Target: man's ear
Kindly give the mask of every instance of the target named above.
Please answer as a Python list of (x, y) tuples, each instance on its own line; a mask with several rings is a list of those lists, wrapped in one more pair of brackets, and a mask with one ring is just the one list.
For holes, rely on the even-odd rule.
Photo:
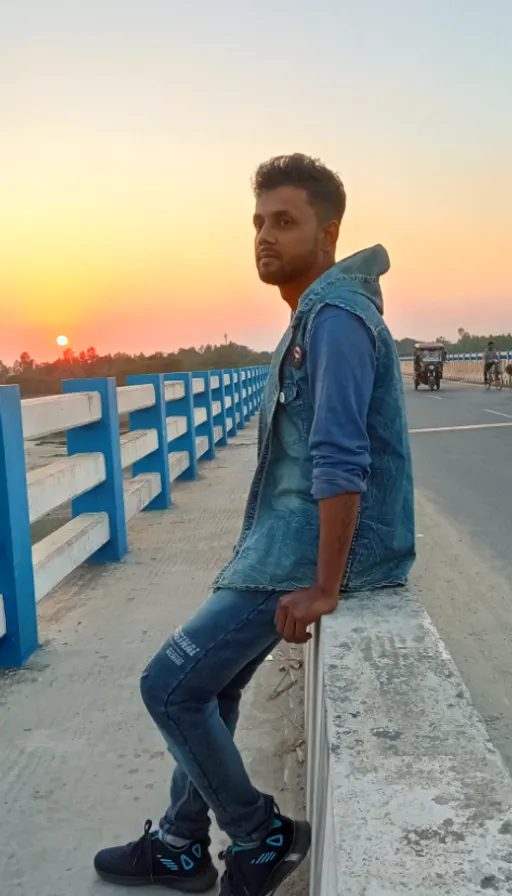
[(331, 254), (335, 253), (337, 243), (339, 235), (340, 223), (336, 221), (331, 221), (323, 226), (323, 249)]

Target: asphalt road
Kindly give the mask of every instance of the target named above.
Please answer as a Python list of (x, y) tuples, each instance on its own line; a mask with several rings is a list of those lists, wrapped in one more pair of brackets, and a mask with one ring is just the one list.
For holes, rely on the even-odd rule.
[(405, 380), (416, 487), (418, 561), (413, 576), (424, 603), (461, 673), (497, 747), (512, 771), (512, 391), (487, 392), (481, 387), (444, 382), (439, 393), (430, 393), (424, 389), (414, 393), (411, 380)]

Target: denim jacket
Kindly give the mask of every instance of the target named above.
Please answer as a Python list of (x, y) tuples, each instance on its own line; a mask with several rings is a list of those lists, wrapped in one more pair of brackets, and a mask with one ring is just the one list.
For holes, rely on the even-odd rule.
[(273, 356), (260, 413), (258, 440), (258, 460), (247, 503), (241, 535), (230, 562), (217, 577), (214, 587), (247, 590), (291, 590), (312, 585), (316, 580), (319, 539), (319, 516), (317, 503), (312, 496), (312, 460), (309, 449), (309, 435), (314, 415), (306, 359), (311, 328), (319, 309), (326, 304), (337, 305), (361, 317), (373, 335), (376, 348), (376, 368), (373, 392), (367, 418), (371, 458), (371, 470), (366, 490), (362, 495), (359, 516), (342, 583), (342, 591), (353, 592), (404, 584), (415, 558), (415, 544), (412, 470), (401, 373), (395, 344), (382, 316), (382, 298), (379, 277), (389, 269), (389, 258), (383, 246), (375, 246), (339, 262), (310, 286), (302, 296), (296, 313)]

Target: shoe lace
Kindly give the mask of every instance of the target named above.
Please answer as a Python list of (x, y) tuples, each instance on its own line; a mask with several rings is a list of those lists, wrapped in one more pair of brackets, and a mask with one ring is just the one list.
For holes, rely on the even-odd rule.
[(128, 852), (132, 854), (134, 867), (142, 857), (147, 873), (153, 883), (153, 857), (152, 842), (153, 838), (152, 831), (152, 821), (148, 819), (145, 823), (143, 835), (136, 841), (129, 843), (126, 848)]

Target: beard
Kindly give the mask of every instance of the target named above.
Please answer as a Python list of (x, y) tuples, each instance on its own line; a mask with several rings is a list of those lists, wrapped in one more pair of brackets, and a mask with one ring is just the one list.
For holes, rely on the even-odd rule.
[(312, 247), (309, 251), (286, 259), (271, 258), (270, 261), (263, 259), (257, 262), (257, 268), (259, 277), (262, 282), (268, 285), (279, 286), (283, 286), (304, 277), (316, 264), (318, 260), (318, 251), (316, 247)]

